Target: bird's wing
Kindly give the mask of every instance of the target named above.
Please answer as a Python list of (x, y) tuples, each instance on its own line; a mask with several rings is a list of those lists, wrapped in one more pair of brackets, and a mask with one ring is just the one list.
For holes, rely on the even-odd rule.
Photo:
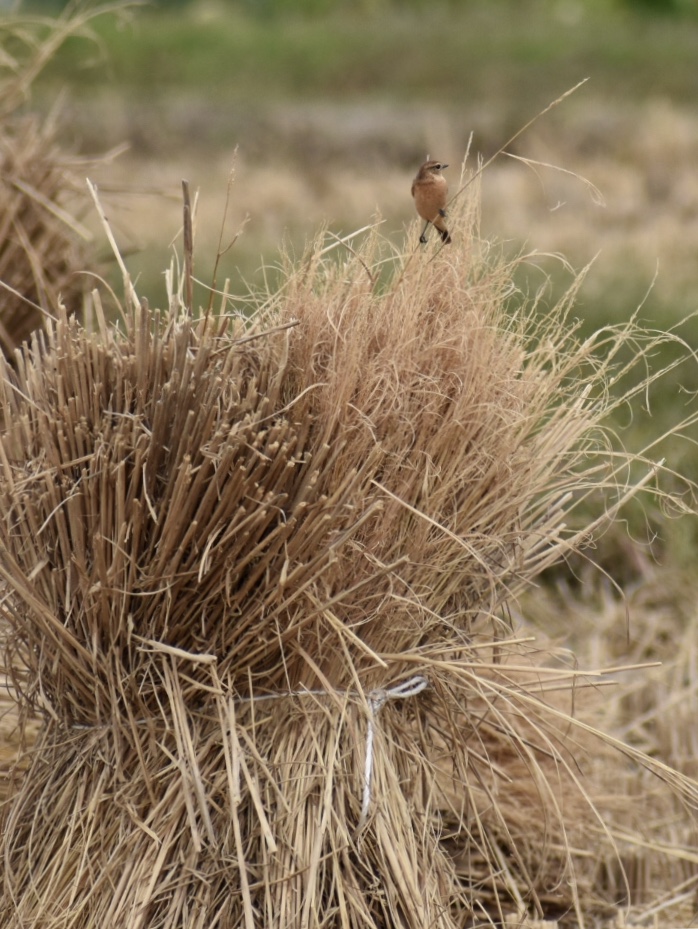
[(415, 196), (415, 192), (416, 182), (413, 182), (411, 188), (411, 194), (413, 197)]

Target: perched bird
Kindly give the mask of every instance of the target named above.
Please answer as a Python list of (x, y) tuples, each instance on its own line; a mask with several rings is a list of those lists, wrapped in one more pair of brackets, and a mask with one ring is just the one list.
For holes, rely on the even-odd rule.
[(445, 210), (448, 188), (446, 180), (440, 172), (449, 165), (436, 160), (427, 160), (420, 168), (413, 182), (411, 190), (419, 216), (425, 220), (425, 226), (419, 241), (426, 244), (426, 233), (429, 223), (433, 224), (438, 231), (444, 243), (451, 243), (451, 237), (444, 221), (446, 214)]

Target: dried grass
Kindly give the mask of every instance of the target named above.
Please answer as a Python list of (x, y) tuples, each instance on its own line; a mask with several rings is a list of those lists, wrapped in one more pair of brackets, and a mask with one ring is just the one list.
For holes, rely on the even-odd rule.
[(68, 209), (78, 190), (76, 174), (57, 147), (53, 126), (30, 116), (4, 124), (0, 137), (0, 303), (0, 348), (7, 355), (41, 325), (45, 316), (54, 311), (60, 297), (81, 312), (80, 298), (86, 279), (78, 275), (87, 265), (85, 245), (91, 236)]
[(88, 33), (88, 23), (93, 17), (119, 5), (86, 8), (87, 4), (70, 3), (63, 14), (55, 19), (35, 16), (4, 17), (0, 23), (0, 215), (0, 349), (7, 356), (53, 313), (60, 299), (80, 314), (86, 279), (83, 275), (87, 268), (87, 245), (92, 236), (78, 216), (86, 207), (83, 176), (85, 165), (79, 171), (79, 161), (66, 153), (59, 144), (56, 113), (43, 118), (23, 112), (34, 81), (68, 37)]
[[(580, 664), (594, 663), (601, 655), (607, 662), (654, 662), (653, 666), (623, 677), (623, 686), (607, 692), (597, 712), (597, 725), (627, 744), (632, 745), (696, 782), (697, 755), (695, 721), (698, 705), (698, 678), (695, 665), (698, 648), (698, 617), (694, 577), (647, 564), (641, 579), (622, 596), (587, 575), (579, 591), (540, 589), (523, 597), (522, 608), (529, 622), (541, 623), (552, 636), (563, 634), (562, 623), (574, 630), (572, 637), (565, 635)], [(608, 785), (604, 796), (600, 789), (596, 802), (618, 839), (618, 854), (601, 860), (599, 883), (621, 900), (626, 894), (622, 881), (627, 880), (631, 889), (632, 917), (653, 925), (687, 926), (695, 922), (695, 905), (698, 876), (696, 817), (687, 814), (681, 800), (648, 771), (598, 767), (598, 783)]]
[[(572, 710), (602, 673), (570, 671), (510, 632), (505, 606), (545, 567), (587, 538), (595, 525), (572, 526), (578, 506), (592, 493), (604, 493), (610, 513), (655, 472), (631, 479), (627, 458), (611, 456), (600, 422), (615, 401), (605, 391), (615, 349), (633, 338), (643, 354), (653, 347), (631, 326), (580, 345), (565, 316), (569, 300), (545, 317), (514, 305), (512, 271), (477, 238), (476, 197), (459, 201), (456, 244), (448, 250), (387, 254), (375, 230), (343, 244), (318, 241), (303, 261), (291, 265), (280, 291), (258, 302), (250, 320), (224, 300), (223, 313), (195, 319), (182, 303), (191, 282), (185, 278), (163, 314), (138, 304), (128, 281), (122, 323), (107, 324), (97, 294), (94, 332), (62, 313), (2, 370), (6, 427), (0, 442), (0, 574), (7, 586), (5, 665), (21, 704), (44, 719), (27, 774), (3, 809), (2, 925), (164, 927), (452, 927), (505, 921), (514, 912), (578, 921), (607, 904), (596, 881), (598, 857), (614, 843), (595, 805), (587, 760), (593, 749), (615, 763), (653, 766), (689, 803), (698, 800), (695, 782), (600, 733)], [(427, 689), (402, 697), (394, 688), (419, 674)], [(593, 345), (606, 341), (608, 361), (594, 365)], [(394, 271), (386, 285), (376, 283), (386, 260)]]

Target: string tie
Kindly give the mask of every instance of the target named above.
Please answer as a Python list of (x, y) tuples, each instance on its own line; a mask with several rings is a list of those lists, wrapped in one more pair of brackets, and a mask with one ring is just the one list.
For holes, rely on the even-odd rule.
[(390, 700), (401, 699), (417, 695), (423, 691), (428, 685), (428, 680), (422, 675), (417, 675), (389, 689), (376, 689), (368, 694), (369, 715), (366, 742), (366, 749), (362, 806), (358, 824), (357, 831), (361, 832), (366, 824), (372, 799), (371, 790), (374, 750), (375, 727), (376, 717), (381, 708)]

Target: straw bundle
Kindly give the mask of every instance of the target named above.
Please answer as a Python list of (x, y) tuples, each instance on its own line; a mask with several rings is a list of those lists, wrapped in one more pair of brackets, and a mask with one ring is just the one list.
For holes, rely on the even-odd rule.
[(56, 145), (54, 127), (33, 117), (4, 121), (0, 133), (0, 311), (0, 348), (7, 355), (41, 324), (45, 315), (53, 312), (60, 297), (79, 309), (84, 278), (78, 275), (86, 266), (85, 244), (89, 237), (87, 230), (67, 210), (78, 186), (74, 173)]
[(56, 113), (41, 117), (23, 112), (34, 81), (67, 38), (76, 35), (89, 35), (88, 22), (109, 7), (80, 8), (80, 4), (69, 4), (58, 18), (5, 16), (0, 25), (0, 138), (0, 349), (7, 356), (40, 325), (47, 314), (53, 314), (60, 298), (76, 312), (80, 312), (87, 264), (86, 245), (92, 236), (76, 215), (86, 204), (83, 178), (78, 174), (76, 160), (70, 158), (59, 143)]
[[(91, 235), (75, 214), (86, 205), (83, 177), (78, 177), (76, 160), (68, 156), (59, 142), (58, 110), (41, 117), (24, 112), (36, 78), (68, 37), (86, 33), (87, 23), (106, 8), (92, 6), (88, 11), (71, 2), (59, 17), (3, 15), (0, 24), (0, 235), (0, 352), (8, 357), (41, 324), (46, 316), (54, 313), (61, 299), (76, 313), (81, 313), (87, 248)], [(10, 787), (6, 773), (15, 763), (22, 741), (17, 723), (16, 702), (0, 692), (0, 796)]]
[(453, 927), (519, 910), (554, 914), (591, 907), (593, 870), (580, 840), (597, 822), (583, 796), (575, 755), (588, 736), (561, 707), (576, 676), (541, 661), (509, 633), (501, 610), (512, 594), (583, 536), (564, 529), (578, 498), (618, 478), (603, 457), (596, 425), (605, 405), (601, 374), (578, 380), (590, 349), (569, 337), (560, 314), (534, 325), (525, 313), (506, 315), (512, 268), (488, 258), (473, 238), (459, 248), (402, 259), (393, 282), (380, 292), (372, 272), (380, 242), (371, 234), (346, 262), (332, 263), (320, 243), (249, 323), (232, 314), (194, 320), (175, 300), (163, 315), (129, 300), (121, 328), (99, 320), (94, 334), (63, 313), (2, 371), (6, 426), (0, 445), (0, 572), (11, 593), (2, 603), (9, 626), (5, 664), (22, 702), (45, 719), (26, 777), (3, 813), (5, 849), (0, 921), (3, 926), (119, 927)]

